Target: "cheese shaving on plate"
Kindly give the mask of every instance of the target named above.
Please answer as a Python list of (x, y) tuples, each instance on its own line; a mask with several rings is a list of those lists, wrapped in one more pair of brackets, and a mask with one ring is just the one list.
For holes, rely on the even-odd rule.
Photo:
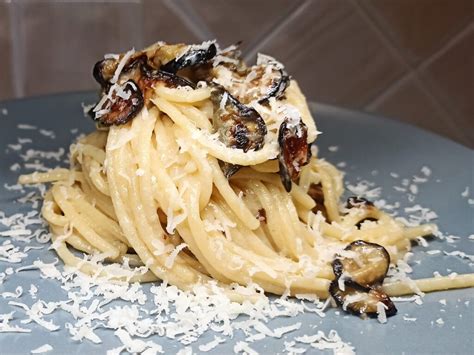
[(48, 344), (45, 344), (35, 349), (31, 350), (30, 354), (40, 354), (48, 352), (53, 350), (53, 348), (52, 346)]

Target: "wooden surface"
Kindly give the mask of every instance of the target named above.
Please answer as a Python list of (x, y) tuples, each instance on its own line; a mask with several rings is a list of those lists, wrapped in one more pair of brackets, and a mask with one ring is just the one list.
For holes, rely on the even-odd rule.
[(91, 76), (92, 65), (106, 53), (124, 51), (131, 47), (139, 48), (158, 40), (187, 42), (191, 43), (216, 38), (224, 46), (242, 40), (247, 60), (253, 60), (258, 52), (270, 54), (283, 62), (289, 71), (300, 83), (309, 100), (378, 113), (425, 128), (474, 148), (474, 29), (472, 0), (184, 0), (83, 1), (0, 0), (0, 100), (51, 93), (96, 88)]

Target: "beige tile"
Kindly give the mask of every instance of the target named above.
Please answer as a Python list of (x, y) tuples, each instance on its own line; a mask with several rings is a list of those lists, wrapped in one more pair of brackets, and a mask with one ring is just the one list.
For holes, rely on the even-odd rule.
[(250, 0), (216, 0), (196, 1), (188, 0), (183, 2), (192, 7), (197, 14), (199, 14), (222, 46), (226, 46), (241, 40), (244, 51), (264, 35), (276, 24), (286, 17), (291, 10), (301, 4), (302, 0), (262, 0), (258, 1)]
[(145, 45), (153, 43), (157, 41), (165, 41), (171, 43), (178, 43), (182, 42), (187, 43), (195, 43), (200, 41), (194, 32), (172, 11), (160, 0), (142, 0), (143, 4), (143, 31)]
[(423, 71), (422, 76), (428, 84), (438, 99), (449, 111), (453, 113), (452, 120), (456, 127), (465, 137), (465, 139), (471, 142), (471, 146), (474, 146), (474, 24), (469, 32), (455, 44), (426, 68)]
[(361, 108), (404, 72), (403, 68), (391, 55), (348, 1), (315, 1), (270, 41), (261, 51), (273, 55), (285, 64), (289, 73), (298, 80), (303, 90), (309, 99), (349, 107)]
[(444, 45), (450, 38), (469, 22), (472, 17), (474, 8), (472, 0), (359, 0), (368, 11), (384, 32), (388, 34), (406, 57), (411, 64), (415, 65), (429, 56)]
[(405, 122), (431, 131), (459, 142), (463, 144), (473, 146), (454, 128), (447, 122), (452, 118), (442, 113), (430, 99), (419, 87), (413, 80), (407, 80), (371, 110), (399, 121)]
[(0, 100), (8, 99), (14, 97), (12, 66), (11, 58), (12, 44), (10, 34), (10, 27), (9, 10), (8, 8), (9, 4), (4, 2), (0, 2)]
[(24, 37), (21, 56), (23, 61), (22, 66), (26, 80), (25, 87), (25, 96), (56, 92), (88, 89), (97, 87), (91, 75), (93, 65), (98, 60), (102, 58), (105, 53), (124, 51), (134, 46), (141, 46), (141, 27), (136, 23), (141, 14), (139, 3), (109, 2), (102, 3), (94, 2), (83, 3), (43, 2), (19, 2), (20, 30)]

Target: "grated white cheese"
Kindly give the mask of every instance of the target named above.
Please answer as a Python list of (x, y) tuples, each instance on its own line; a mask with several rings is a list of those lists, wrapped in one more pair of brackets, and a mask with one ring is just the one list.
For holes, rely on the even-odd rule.
[(86, 339), (96, 344), (98, 344), (102, 343), (102, 341), (100, 337), (99, 337), (94, 333), (92, 328), (86, 324), (81, 325), (76, 328), (72, 324), (68, 323), (65, 324), (66, 329), (68, 329), (71, 336), (71, 339), (77, 341), (81, 341), (84, 339)]
[(0, 333), (30, 333), (31, 329), (22, 328), (18, 326), (14, 325), (10, 325), (9, 323), (13, 318), (13, 314), (16, 312), (13, 312), (5, 314), (0, 314)]
[(203, 352), (207, 352), (213, 349), (219, 345), (220, 344), (225, 342), (225, 339), (217, 336), (214, 336), (214, 339), (211, 341), (205, 344), (203, 344), (199, 346), (199, 350)]
[(48, 137), (52, 139), (55, 139), (56, 137), (55, 133), (54, 132), (54, 131), (44, 129), (40, 129), (39, 132), (41, 134), (44, 136)]
[(364, 197), (370, 200), (373, 199), (379, 198), (382, 190), (381, 187), (374, 187), (375, 184), (365, 180), (361, 180), (363, 181), (359, 181), (356, 185), (349, 184), (351, 183), (346, 184), (347, 189), (351, 192), (357, 196), (362, 197)]
[(9, 144), (6, 146), (10, 149), (15, 150), (13, 151), (18, 151), (22, 149), (22, 145), (20, 144)]
[(24, 144), (31, 143), (34, 141), (30, 138), (24, 138), (18, 137), (17, 139), (18, 143), (23, 145)]
[(27, 130), (36, 130), (37, 128), (36, 126), (27, 124), (18, 124), (17, 127), (18, 129)]
[(236, 354), (242, 353), (248, 355), (258, 355), (258, 352), (251, 348), (250, 347), (247, 342), (242, 341), (238, 341), (234, 347), (233, 349)]
[(176, 354), (177, 355), (192, 355), (193, 353), (192, 348), (188, 346), (186, 347), (185, 347), (179, 350)]
[(135, 52), (135, 51), (133, 48), (125, 53), (117, 66), (117, 67), (111, 80), (109, 81), (113, 84), (115, 84), (117, 81), (124, 67), (127, 63), (128, 61)]
[(45, 344), (35, 349), (31, 350), (30, 354), (40, 354), (48, 352), (53, 350), (53, 348), (52, 346), (48, 344)]
[[(88, 117), (89, 113), (96, 105), (96, 103), (88, 104), (83, 103), (85, 102), (81, 102), (81, 106), (83, 110), (83, 113), (84, 117)], [(71, 129), (71, 133), (73, 134), (77, 133), (78, 130), (76, 129)]]
[(284, 334), (291, 332), (292, 332), (301, 328), (301, 322), (298, 322), (292, 325), (281, 327), (274, 329), (273, 333), (274, 335), (273, 336), (277, 338), (281, 338)]
[(409, 185), (409, 191), (413, 194), (415, 195), (418, 194), (418, 186), (414, 184), (410, 184), (412, 185)]
[(341, 291), (345, 291), (345, 281), (349, 280), (351, 279), (351, 275), (344, 271), (340, 276), (338, 279), (338, 287)]
[(188, 216), (187, 211), (183, 209), (183, 211), (179, 214), (175, 216), (174, 213), (173, 206), (170, 204), (167, 211), (167, 219), (166, 232), (170, 234), (174, 234), (174, 232), (177, 226), (183, 222), (187, 217)]
[(132, 339), (129, 333), (122, 329), (118, 329), (115, 334), (120, 340), (124, 345), (127, 351), (131, 353), (153, 354), (160, 353), (165, 353), (161, 345), (157, 344), (150, 340), (149, 341), (145, 341), (138, 339)]
[(428, 177), (431, 176), (432, 171), (429, 167), (425, 166), (424, 165), (421, 169), (421, 171), (424, 175)]
[(225, 111), (225, 107), (228, 100), (228, 94), (229, 93), (225, 92), (224, 93), (222, 96), (222, 98), (219, 105), (219, 109), (222, 111)]
[(35, 303), (30, 307), (23, 303), (10, 301), (7, 304), (18, 307), (23, 309), (28, 317), (27, 319), (23, 319), (21, 323), (27, 324), (31, 322), (34, 322), (50, 331), (56, 331), (60, 328), (58, 325), (54, 324), (52, 320), (48, 321), (44, 320), (43, 316), (51, 313), (57, 306), (53, 303), (46, 303), (40, 300)]
[(284, 341), (285, 351), (289, 354), (302, 354), (306, 352), (306, 349), (304, 348), (299, 347), (295, 347), (296, 343), (295, 341), (289, 341), (291, 342)]
[(383, 324), (387, 322), (386, 309), (388, 309), (388, 305), (387, 307), (383, 302), (377, 302), (377, 314), (378, 314), (377, 318), (379, 322)]
[(428, 180), (427, 178), (416, 176), (418, 175), (414, 175), (412, 178), (413, 183), (418, 184), (422, 183), (426, 183)]
[(427, 248), (429, 245), (425, 238), (421, 237), (417, 237), (416, 240), (420, 246), (421, 245), (423, 247)]
[(454, 243), (461, 239), (460, 237), (452, 235), (448, 235), (443, 238), (445, 239), (447, 243)]
[(169, 269), (173, 266), (174, 262), (180, 251), (189, 246), (185, 243), (181, 243), (174, 249), (166, 259), (165, 262), (165, 267)]
[(310, 336), (306, 335), (295, 338), (295, 341), (300, 342), (306, 344), (310, 344), (314, 348), (320, 350), (333, 350), (333, 354), (355, 354), (354, 349), (350, 344), (343, 342), (338, 333), (334, 330), (330, 330), (327, 336), (321, 331), (318, 331), (317, 334)]
[(32, 285), (31, 283), (30, 288), (28, 292), (30, 295), (32, 299), (36, 299), (37, 291), (38, 293), (38, 289), (33, 283)]
[(17, 286), (17, 287), (15, 290), (15, 292), (6, 292), (0, 293), (0, 296), (4, 298), (4, 299), (11, 298), (19, 298), (21, 297), (23, 293), (23, 289), (21, 286)]
[(20, 170), (21, 167), (20, 164), (16, 163), (12, 164), (10, 167), (10, 171), (16, 171)]
[[(28, 256), (26, 253), (20, 251), (20, 248), (12, 244), (11, 240), (6, 240), (0, 247), (0, 261), (11, 263), (19, 263)], [(14, 233), (11, 233), (13, 231), (8, 231), (9, 233), (4, 232), (4, 234), (0, 233), (0, 236), (7, 236), (18, 235)], [(19, 235), (25, 235), (24, 233)]]
[(155, 239), (152, 241), (152, 245), (155, 249), (153, 250), (153, 254), (157, 256), (158, 256), (169, 253), (170, 252), (174, 250), (173, 245), (169, 243), (167, 244), (162, 241), (159, 239)]

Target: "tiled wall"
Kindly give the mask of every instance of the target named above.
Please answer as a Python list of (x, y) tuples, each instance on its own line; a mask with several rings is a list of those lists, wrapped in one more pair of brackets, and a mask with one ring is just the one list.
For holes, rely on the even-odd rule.
[(216, 38), (225, 46), (242, 39), (246, 58), (252, 60), (258, 51), (273, 55), (286, 64), (288, 70), (300, 83), (309, 99), (327, 103), (379, 113), (432, 130), (468, 146), (474, 147), (474, 43), (473, 0), (183, 0), (76, 1), (30, 0), (0, 0), (0, 99), (95, 88), (90, 74), (92, 65), (105, 53), (123, 51), (133, 46), (139, 48), (156, 40), (195, 42)]

